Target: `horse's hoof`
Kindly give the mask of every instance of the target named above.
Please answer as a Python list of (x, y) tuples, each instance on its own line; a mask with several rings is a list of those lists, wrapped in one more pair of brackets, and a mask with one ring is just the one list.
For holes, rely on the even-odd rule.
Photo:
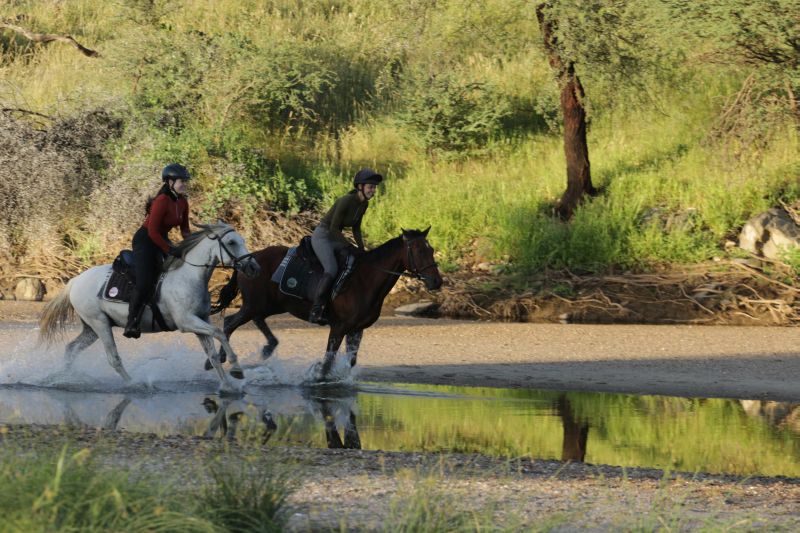
[(262, 349), (261, 354), (262, 360), (265, 360), (269, 358), (273, 355), (275, 348), (276, 347), (264, 346)]
[(242, 370), (240, 369), (231, 369), (230, 374), (233, 378), (238, 379), (244, 379), (244, 374)]
[(204, 367), (206, 371), (212, 370), (213, 369), (213, 365), (209, 359), (206, 359)]

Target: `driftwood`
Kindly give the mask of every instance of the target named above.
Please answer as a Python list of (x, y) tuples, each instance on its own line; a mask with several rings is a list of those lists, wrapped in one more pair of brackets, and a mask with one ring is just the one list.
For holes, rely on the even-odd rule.
[(65, 35), (38, 33), (33, 32), (21, 27), (12, 24), (3, 20), (0, 24), (0, 29), (7, 29), (23, 36), (33, 42), (46, 43), (54, 41), (66, 42), (74, 46), (82, 53), (88, 57), (100, 57), (99, 53), (82, 45), (69, 35)]
[(566, 270), (547, 272), (532, 280), (530, 290), (489, 288), (498, 281), (490, 276), (478, 276), (466, 279), (452, 278), (439, 294), (431, 295), (440, 305), (439, 312), (442, 316), (517, 321), (548, 321), (602, 323), (643, 323), (800, 325), (800, 288), (791, 284), (795, 274), (790, 267), (779, 262), (753, 257), (751, 263), (733, 260), (690, 266), (678, 271), (617, 275), (576, 275)]

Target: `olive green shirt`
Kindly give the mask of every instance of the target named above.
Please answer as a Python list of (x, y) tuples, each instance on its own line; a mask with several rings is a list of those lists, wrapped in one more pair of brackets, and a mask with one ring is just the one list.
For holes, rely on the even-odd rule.
[(348, 193), (337, 199), (332, 207), (321, 220), (320, 225), (328, 229), (332, 237), (342, 241), (347, 242), (342, 232), (343, 229), (348, 227), (352, 228), (354, 238), (359, 248), (363, 250), (364, 246), (360, 227), (362, 218), (368, 207), (368, 200), (361, 201), (358, 195), (358, 191), (354, 189)]

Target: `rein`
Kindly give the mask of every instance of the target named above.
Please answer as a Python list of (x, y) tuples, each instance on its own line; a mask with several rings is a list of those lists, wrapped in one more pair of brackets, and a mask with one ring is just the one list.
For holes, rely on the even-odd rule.
[(251, 257), (252, 253), (247, 254), (240, 256), (234, 256), (222, 241), (222, 238), (229, 233), (235, 230), (230, 229), (221, 235), (213, 233), (207, 236), (209, 239), (218, 241), (220, 253), (220, 258), (222, 258), (222, 251), (224, 250), (232, 260), (232, 265), (225, 265), (224, 262), (213, 264), (195, 264), (190, 262), (185, 259), (180, 259), (187, 264), (194, 267), (211, 268), (237, 269), (239, 264), (243, 261)]
[(373, 266), (375, 269), (401, 277), (405, 276), (421, 280), (425, 280), (429, 277), (422, 274), (423, 271), (429, 268), (438, 266), (435, 261), (423, 267), (419, 268), (415, 266), (410, 244), (414, 239), (404, 239), (404, 243), (406, 248), (407, 262), (410, 266), (408, 269), (401, 272), (398, 272), (387, 269), (381, 267)]

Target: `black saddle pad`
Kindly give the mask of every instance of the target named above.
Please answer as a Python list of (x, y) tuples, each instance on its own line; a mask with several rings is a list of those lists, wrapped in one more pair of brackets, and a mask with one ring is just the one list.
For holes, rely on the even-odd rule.
[(129, 303), (135, 288), (135, 282), (132, 278), (125, 274), (112, 269), (110, 275), (103, 289), (102, 296), (106, 300), (118, 302), (127, 302)]
[[(279, 266), (273, 274), (271, 280), (279, 285), (279, 290), (285, 294), (309, 301), (313, 301), (319, 283), (323, 274), (323, 268), (312, 249), (310, 237), (304, 237), (297, 247), (290, 248)], [(339, 266), (339, 272), (331, 292), (331, 299), (341, 292), (344, 284), (354, 269), (355, 265), (355, 255), (348, 253), (337, 255)]]

